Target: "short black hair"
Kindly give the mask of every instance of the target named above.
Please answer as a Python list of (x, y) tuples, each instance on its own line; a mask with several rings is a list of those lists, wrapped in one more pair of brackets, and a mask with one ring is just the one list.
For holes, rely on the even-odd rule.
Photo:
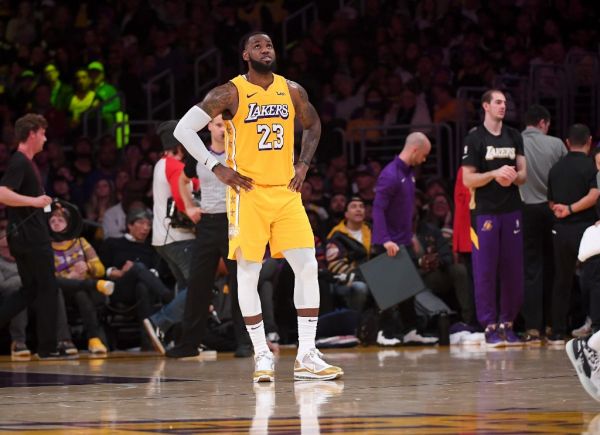
[(544, 107), (537, 104), (535, 104), (530, 106), (525, 114), (525, 124), (528, 126), (536, 126), (539, 122), (543, 120), (547, 122), (550, 121), (550, 114), (548, 110)]
[(245, 50), (250, 38), (257, 35), (264, 35), (272, 39), (268, 33), (261, 31), (252, 31), (244, 36), (242, 39), (242, 48)]
[(582, 124), (573, 124), (569, 130), (568, 139), (571, 146), (579, 147), (583, 147), (587, 142), (591, 136), (591, 131), (586, 125)]
[(349, 198), (346, 203), (345, 211), (348, 211), (349, 207), (349, 205), (353, 202), (359, 202), (363, 204), (364, 206), (364, 201), (361, 197), (357, 196), (353, 196)]

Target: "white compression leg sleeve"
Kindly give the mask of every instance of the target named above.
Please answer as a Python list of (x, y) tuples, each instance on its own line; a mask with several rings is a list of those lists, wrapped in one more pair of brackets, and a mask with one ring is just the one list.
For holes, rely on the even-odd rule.
[[(237, 262), (238, 298), (240, 307), (243, 317), (250, 317), (262, 314), (261, 303), (257, 287), (262, 263), (258, 262), (253, 262), (244, 260), (239, 249), (236, 254)], [(263, 352), (268, 352), (269, 350), (266, 340), (266, 336), (264, 327), (264, 323), (261, 319), (257, 324), (246, 324), (246, 328), (252, 342), (255, 354), (257, 355)]]
[(255, 316), (262, 313), (262, 309), (257, 286), (258, 286), (259, 275), (262, 267), (262, 263), (248, 261), (243, 258), (239, 250), (236, 255), (237, 259), (237, 270), (238, 292), (238, 296), (240, 308), (243, 317), (248, 317)]
[(294, 298), (295, 307), (300, 309), (307, 308), (318, 308), (320, 303), (320, 298), (318, 282), (318, 265), (314, 248), (300, 248), (287, 250), (283, 252), (284, 256), (290, 265), (295, 275)]
[[(301, 248), (299, 249), (293, 249), (282, 252), (295, 274), (294, 302), (297, 309), (309, 308), (314, 309), (319, 309), (320, 297), (318, 283), (318, 266), (315, 255), (315, 250), (311, 248)], [(298, 315), (298, 355), (297, 359), (301, 360), (306, 353), (315, 348), (315, 339), (318, 319), (317, 316), (311, 317)]]

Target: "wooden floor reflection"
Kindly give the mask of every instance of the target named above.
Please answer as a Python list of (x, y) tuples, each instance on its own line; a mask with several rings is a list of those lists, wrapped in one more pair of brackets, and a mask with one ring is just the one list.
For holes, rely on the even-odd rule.
[(384, 433), (429, 434), (501, 434), (600, 433), (600, 404), (589, 398), (580, 386), (563, 350), (547, 348), (484, 351), (478, 348), (438, 347), (402, 349), (361, 348), (326, 352), (329, 361), (343, 367), (346, 374), (340, 382), (294, 382), (292, 376), (294, 350), (283, 351), (277, 363), (275, 384), (251, 384), (252, 360), (236, 359), (229, 354), (196, 361), (169, 361), (153, 355), (113, 354), (109, 359), (90, 359), (83, 357), (75, 361), (47, 362), (12, 362), (5, 358), (0, 361), (0, 433), (93, 433), (252, 434)]

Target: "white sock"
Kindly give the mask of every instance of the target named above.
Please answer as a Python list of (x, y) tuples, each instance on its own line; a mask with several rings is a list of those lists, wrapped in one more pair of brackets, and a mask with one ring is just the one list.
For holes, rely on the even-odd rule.
[(588, 346), (590, 346), (590, 347), (598, 352), (600, 352), (600, 331), (598, 331), (591, 336), (588, 341)]
[(253, 325), (246, 325), (246, 327), (253, 345), (255, 355), (256, 355), (264, 351), (269, 351), (269, 349), (266, 341), (264, 325), (262, 320), (258, 323)]
[(299, 342), (298, 353), (299, 358), (312, 349), (316, 348), (315, 341), (318, 319), (317, 317), (302, 317), (298, 316), (298, 338)]

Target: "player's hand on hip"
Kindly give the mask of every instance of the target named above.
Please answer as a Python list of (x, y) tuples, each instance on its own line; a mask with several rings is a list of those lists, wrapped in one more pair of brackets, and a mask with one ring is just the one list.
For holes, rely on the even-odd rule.
[(391, 241), (388, 241), (383, 244), (383, 246), (386, 250), (387, 255), (391, 257), (395, 256), (399, 251), (399, 247), (395, 242)]
[(46, 195), (42, 195), (32, 198), (31, 205), (32, 207), (39, 208), (43, 208), (51, 204), (52, 202), (52, 198)]
[(190, 207), (185, 209), (186, 214), (193, 223), (197, 223), (201, 220), (202, 211), (200, 207)]
[(241, 188), (247, 191), (253, 190), (253, 181), (251, 178), (244, 176), (240, 174), (236, 171), (230, 168), (220, 164), (214, 167), (213, 172), (221, 182), (235, 189), (239, 194), (239, 189)]
[(287, 187), (292, 191), (299, 192), (305, 179), (307, 171), (309, 167), (303, 163), (299, 163), (294, 166), (295, 171), (295, 175)]

